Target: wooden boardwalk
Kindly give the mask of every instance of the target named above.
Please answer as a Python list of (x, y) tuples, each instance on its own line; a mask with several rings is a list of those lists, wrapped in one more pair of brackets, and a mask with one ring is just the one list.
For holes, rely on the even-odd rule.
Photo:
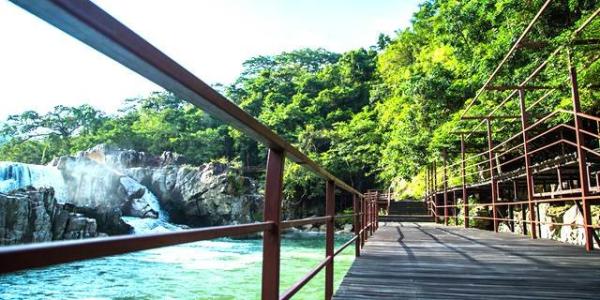
[(344, 299), (600, 299), (600, 252), (585, 253), (584, 248), (549, 240), (534, 240), (508, 233), (495, 233), (488, 231), (450, 227), (428, 223), (388, 223), (381, 227), (369, 241), (346, 275), (334, 298), (339, 300)]

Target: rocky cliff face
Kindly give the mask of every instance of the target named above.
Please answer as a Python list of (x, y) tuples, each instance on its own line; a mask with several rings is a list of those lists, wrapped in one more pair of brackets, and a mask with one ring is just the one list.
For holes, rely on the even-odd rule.
[(7, 194), (0, 193), (0, 245), (6, 245), (37, 242), (43, 242), (55, 240), (66, 240), (93, 237), (98, 236), (96, 220), (74, 212), (74, 207), (69, 205), (62, 205), (57, 202), (52, 188), (28, 189), (18, 189)]
[(250, 178), (241, 176), (224, 164), (210, 163), (199, 166), (194, 166), (183, 164), (185, 158), (170, 152), (166, 152), (159, 157), (151, 157), (144, 153), (127, 150), (112, 149), (105, 146), (99, 146), (78, 155), (79, 159), (88, 159), (121, 172), (146, 187), (158, 197), (161, 206), (170, 216), (172, 222), (194, 226), (200, 226), (247, 223), (256, 221), (262, 211), (263, 197), (258, 194), (256, 184)]
[[(5, 239), (11, 243), (60, 239), (91, 236), (97, 230), (111, 235), (118, 234), (159, 230), (177, 230), (170, 222), (192, 226), (220, 225), (253, 222), (261, 218), (263, 197), (259, 195), (252, 179), (242, 176), (224, 164), (212, 163), (197, 166), (185, 165), (183, 157), (166, 151), (162, 156), (152, 156), (138, 151), (116, 149), (100, 145), (86, 151), (81, 152), (74, 156), (65, 156), (54, 159), (48, 166), (29, 165), (9, 162), (0, 162), (0, 189), (6, 202), (0, 213), (4, 213), (0, 223), (5, 230), (1, 236), (16, 236)], [(44, 224), (54, 224), (54, 212), (58, 206), (72, 208), (71, 212), (81, 217), (95, 220), (95, 230), (77, 235), (64, 235), (46, 234), (46, 230), (26, 229), (48, 218)], [(36, 188), (54, 187), (53, 204), (47, 205), (45, 214), (40, 214), (38, 206), (46, 199), (32, 190), (10, 192), (30, 185)], [(73, 220), (70, 224), (79, 224), (83, 221)], [(30, 212), (39, 217), (30, 218)], [(70, 233), (75, 230), (64, 229)]]

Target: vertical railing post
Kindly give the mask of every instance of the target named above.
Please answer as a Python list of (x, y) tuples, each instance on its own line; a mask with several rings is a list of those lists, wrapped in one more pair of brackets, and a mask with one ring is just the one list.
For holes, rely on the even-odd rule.
[(430, 211), (429, 208), (430, 210), (429, 204), (430, 206), (429, 199), (429, 167), (427, 164), (426, 169), (426, 174), (425, 181), (426, 185), (425, 198), (424, 196), (425, 205), (428, 210), (428, 212)]
[(370, 193), (369, 196), (368, 201), (369, 213), (368, 218), (369, 216), (369, 237), (372, 236), (373, 230), (373, 212), (372, 197), (372, 193)]
[(374, 194), (371, 194), (370, 201), (370, 225), (371, 223), (370, 231), (370, 235), (372, 236), (375, 230), (375, 222), (374, 224), (375, 215), (374, 211), (375, 211), (374, 199), (373, 198)]
[(434, 216), (434, 214), (433, 210), (435, 206), (434, 207), (433, 190), (433, 165), (430, 165), (429, 168), (429, 175), (430, 173), (429, 180), (429, 194), (428, 192), (429, 205), (430, 209), (429, 214), (432, 216)]
[(371, 232), (371, 237), (375, 231), (375, 202), (373, 197), (374, 195), (373, 193), (371, 196)]
[(362, 229), (361, 244), (364, 248), (365, 241), (367, 240), (367, 210), (366, 195), (365, 193), (361, 199), (361, 211), (362, 215), (361, 218), (362, 222), (361, 223)]
[(371, 219), (372, 215), (371, 208), (371, 192), (368, 192), (367, 195), (366, 199), (366, 203), (367, 217), (366, 215), (367, 223), (367, 237), (370, 238), (372, 229), (371, 225)]
[[(513, 202), (515, 202), (519, 201), (519, 197), (517, 194), (518, 189), (517, 188), (517, 179), (513, 180)], [(515, 232), (515, 224), (516, 226), (514, 219), (515, 221), (514, 207), (510, 212), (510, 218), (513, 220), (512, 224), (513, 223), (512, 231)], [(523, 209), (523, 205), (521, 203), (521, 209)], [(523, 234), (525, 234), (525, 229), (523, 229)], [(513, 207), (513, 205), (510, 206)]]
[(433, 163), (429, 168), (429, 203), (430, 209), (431, 207), (430, 213), (432, 216), (435, 215), (433, 211), (435, 208), (435, 206), (433, 200)]
[(587, 251), (591, 251), (594, 248), (592, 236), (591, 219), (590, 204), (587, 198), (589, 197), (590, 193), (589, 189), (588, 172), (586, 165), (586, 154), (583, 148), (585, 141), (583, 133), (581, 132), (582, 124), (580, 116), (578, 115), (581, 111), (576, 70), (572, 60), (572, 54), (569, 48), (567, 50), (569, 69), (569, 75), (571, 83), (573, 114), (574, 119), (578, 162), (582, 205), (583, 211), (583, 224), (585, 232), (585, 246)]
[(360, 230), (360, 207), (358, 198), (356, 194), (353, 194), (353, 208), (354, 216), (353, 220), (354, 224), (353, 223), (354, 232), (356, 237), (355, 248), (355, 255), (356, 257), (360, 256), (361, 239), (359, 234)]
[(454, 219), (455, 224), (453, 225), (457, 226), (458, 224), (457, 204), (457, 202), (456, 189), (453, 189), (452, 194), (453, 194), (452, 207), (452, 215)]
[(434, 160), (433, 163), (433, 196), (435, 205), (434, 207), (434, 211), (435, 223), (439, 223), (438, 216), (439, 213), (438, 208), (437, 189), (437, 171), (436, 160)]
[(487, 131), (488, 143), (489, 165), (490, 171), (489, 169), (490, 179), (491, 191), (492, 209), (492, 213), (494, 232), (498, 232), (498, 226), (496, 204), (497, 198), (496, 183), (494, 171), (494, 163), (493, 144), (491, 126), (491, 122), (490, 118), (486, 118)]
[(445, 149), (442, 154), (443, 162), (443, 187), (444, 215), (444, 225), (448, 226), (448, 187), (447, 166), (447, 153)]
[(326, 258), (329, 259), (328, 263), (326, 264), (325, 277), (325, 300), (331, 299), (333, 295), (334, 257), (334, 235), (335, 227), (334, 229), (335, 221), (335, 183), (330, 180), (326, 180), (326, 204), (325, 213), (328, 218), (326, 225)]
[[(516, 179), (514, 180), (513, 181), (513, 202), (515, 202), (519, 201), (518, 194), (518, 184)], [(521, 225), (522, 231), (525, 236), (527, 233), (526, 227), (526, 223), (523, 222)], [(524, 210), (523, 211), (524, 207), (522, 203), (520, 206), (521, 210), (522, 218), (525, 219)], [(514, 233), (515, 224), (513, 220), (513, 231)], [(514, 220), (514, 212), (513, 215), (511, 218)]]
[(389, 210), (391, 205), (392, 195), (391, 188), (391, 184), (389, 188), (388, 187), (387, 201), (387, 205), (385, 215), (389, 215)]
[(268, 152), (265, 188), (264, 219), (265, 222), (273, 222), (274, 226), (269, 230), (264, 231), (263, 242), (262, 286), (262, 299), (279, 299), (280, 269), (280, 235), (281, 205), (283, 182), (284, 156), (283, 152), (272, 149)]
[(380, 198), (379, 191), (378, 191), (375, 192), (374, 209), (374, 218), (375, 224), (374, 229), (377, 230), (378, 228), (379, 209), (379, 196)]
[[(531, 169), (531, 161), (529, 155), (529, 149), (527, 129), (528, 125), (528, 117), (526, 109), (525, 94), (523, 89), (519, 89), (519, 101), (523, 142), (524, 157), (525, 163), (526, 181), (527, 197), (530, 220), (530, 229), (532, 238), (535, 239), (537, 238), (537, 232), (535, 226), (536, 218), (535, 207), (533, 204), (533, 200), (534, 186), (533, 177)], [(526, 222), (526, 217), (522, 210), (524, 222)], [(523, 234), (527, 234), (525, 229)]]
[(463, 220), (465, 229), (469, 227), (469, 215), (468, 196), (466, 186), (466, 172), (465, 167), (466, 163), (465, 158), (465, 145), (464, 134), (461, 134), (461, 170), (462, 186), (463, 208), (464, 220)]

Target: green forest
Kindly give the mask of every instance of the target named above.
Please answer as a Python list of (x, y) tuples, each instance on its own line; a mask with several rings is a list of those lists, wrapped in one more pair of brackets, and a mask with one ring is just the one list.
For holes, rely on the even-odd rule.
[[(444, 149), (457, 149), (457, 137), (450, 133), (457, 125), (460, 113), (495, 68), (544, 2), (539, 0), (430, 0), (422, 3), (409, 28), (396, 31), (395, 36), (373, 36), (373, 46), (336, 54), (325, 49), (300, 49), (275, 55), (252, 57), (243, 64), (244, 70), (233, 84), (215, 87), (235, 103), (289, 141), (330, 172), (360, 190), (375, 187), (385, 189), (391, 184), (406, 197), (420, 197), (425, 190), (422, 181), (426, 165)], [(107, 114), (87, 105), (75, 107), (58, 106), (44, 115), (31, 111), (11, 116), (3, 123), (0, 133), (4, 141), (0, 147), (0, 159), (40, 164), (48, 163), (55, 156), (75, 153), (101, 143), (158, 154), (164, 151), (173, 151), (184, 155), (192, 165), (213, 161), (228, 162), (240, 167), (264, 167), (267, 152), (263, 146), (184, 101), (166, 92), (156, 92), (145, 97), (125, 100), (118, 114)], [(556, 1), (532, 32), (531, 36), (552, 44), (564, 43), (569, 35), (558, 35), (566, 28), (574, 28), (598, 6), (598, 1), (587, 0)], [(312, 188), (322, 181), (300, 166), (289, 163), (285, 170), (285, 197), (289, 199), (314, 199), (322, 196), (323, 190)], [(515, 71), (502, 77), (506, 84), (514, 83), (527, 75), (535, 65), (529, 63), (544, 55), (543, 51), (519, 54), (508, 61), (507, 68)], [(482, 113), (502, 99), (502, 94), (485, 98), (471, 110)], [(597, 75), (598, 66), (589, 69), (580, 80), (584, 83)], [(548, 80), (558, 80), (564, 75), (546, 74)], [(585, 102), (586, 109), (595, 109), (592, 102)], [(558, 107), (563, 101), (559, 96), (555, 101)]]

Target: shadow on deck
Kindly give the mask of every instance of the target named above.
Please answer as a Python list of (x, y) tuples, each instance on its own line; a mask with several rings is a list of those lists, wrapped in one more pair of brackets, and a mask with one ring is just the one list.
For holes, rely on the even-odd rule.
[(443, 226), (430, 223), (385, 223), (366, 244), (361, 254), (356, 260), (345, 277), (333, 299), (491, 299), (597, 299), (600, 295), (600, 252), (585, 253), (584, 248), (544, 239), (534, 240), (508, 233), (495, 233), (488, 231)]

